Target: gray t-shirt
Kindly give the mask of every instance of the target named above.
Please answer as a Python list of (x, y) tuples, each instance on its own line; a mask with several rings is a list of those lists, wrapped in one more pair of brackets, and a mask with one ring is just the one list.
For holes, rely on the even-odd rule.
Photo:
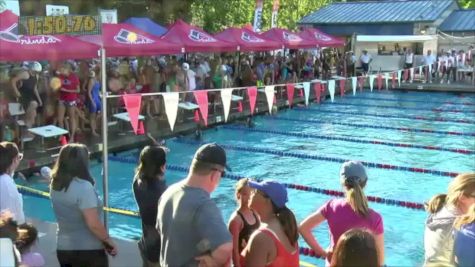
[(102, 209), (102, 203), (93, 185), (89, 182), (82, 179), (74, 178), (71, 182), (67, 191), (60, 191), (50, 190), (52, 204), (58, 225), (57, 238), (57, 250), (90, 250), (103, 249), (102, 243), (88, 228), (82, 214), (82, 210), (92, 208), (97, 208), (101, 220), (103, 216)]
[(160, 260), (161, 266), (179, 267), (184, 266), (198, 266), (198, 262), (193, 258), (212, 251), (224, 243), (231, 242), (231, 236), (223, 220), (221, 212), (210, 198), (209, 193), (199, 188), (187, 186), (182, 181), (168, 188), (164, 193), (159, 201), (157, 219), (157, 228), (161, 235), (161, 243)]

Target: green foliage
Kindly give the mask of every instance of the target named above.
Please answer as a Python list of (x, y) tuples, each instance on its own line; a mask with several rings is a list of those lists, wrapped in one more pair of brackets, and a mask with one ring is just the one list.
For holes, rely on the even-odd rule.
[(475, 8), (475, 0), (459, 0), (459, 3), (461, 7), (466, 8)]

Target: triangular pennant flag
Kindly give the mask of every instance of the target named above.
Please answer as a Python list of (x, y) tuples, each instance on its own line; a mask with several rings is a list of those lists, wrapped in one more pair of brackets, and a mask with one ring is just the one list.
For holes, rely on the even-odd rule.
[(314, 90), (317, 104), (318, 103), (320, 103), (321, 91), (320, 82), (316, 82), (314, 85)]
[(345, 79), (341, 79), (340, 81), (339, 79), (340, 95), (342, 98), (345, 94), (345, 84), (346, 80)]
[(257, 95), (257, 87), (253, 86), (255, 87), (248, 87), (247, 90), (249, 98), (250, 108), (250, 112), (253, 116), (256, 103)]
[(303, 90), (305, 97), (305, 105), (308, 106), (309, 104), (310, 88), (310, 82), (304, 82), (303, 85)]
[(199, 110), (195, 110), (194, 113), (194, 121), (195, 123), (199, 123), (200, 121), (200, 119)]
[(289, 102), (289, 107), (292, 107), (293, 103), (294, 93), (295, 89), (295, 85), (293, 84), (287, 84), (286, 88), (288, 100)]
[(63, 146), (67, 145), (68, 143), (67, 139), (65, 135), (62, 135), (59, 140), (60, 141), (60, 145)]
[(335, 101), (334, 100), (335, 88), (335, 80), (328, 80), (328, 89), (330, 93), (331, 102)]
[(398, 86), (401, 86), (401, 82), (402, 70), (398, 70), (397, 73)]
[(179, 97), (179, 93), (175, 92), (169, 92), (167, 93), (162, 93), (163, 98), (164, 102), (165, 110), (170, 127), (171, 131), (173, 131), (177, 116), (178, 110)]
[(356, 94), (357, 84), (357, 77), (351, 77), (352, 82), (352, 86), (353, 94), (354, 95)]
[(389, 88), (388, 81), (389, 83), (389, 73), (384, 73), (385, 81), (386, 90), (390, 89)]
[(272, 109), (274, 100), (274, 87), (276, 86), (265, 86), (265, 91), (266, 97), (268, 104), (269, 111), (270, 115), (272, 113)]
[(408, 79), (409, 77), (409, 69), (404, 69), (403, 81), (404, 79), (405, 83)]
[(392, 75), (392, 88), (394, 89), (396, 86), (396, 74), (397, 76), (396, 72), (393, 72)]
[(143, 120), (142, 122), (140, 119), (138, 128), (137, 133), (139, 135), (143, 135), (145, 134), (145, 130)]
[(137, 134), (140, 109), (141, 105), (141, 95), (139, 94), (123, 94), (122, 97), (125, 104), (125, 107), (128, 113), (129, 118), (135, 134)]
[(414, 78), (414, 68), (410, 68), (410, 80), (411, 82)]
[(193, 91), (193, 92), (203, 119), (206, 127), (208, 124), (208, 98), (207, 91), (203, 90), (196, 90), (198, 91)]
[(304, 93), (303, 90), (299, 89), (298, 92), (300, 98), (304, 97)]
[(378, 90), (381, 90), (382, 88), (382, 76), (380, 72), (377, 77), (377, 86)]
[(369, 75), (369, 85), (371, 93), (373, 91), (374, 81), (375, 75)]
[(229, 113), (231, 104), (232, 94), (233, 89), (221, 89), (221, 98), (223, 106), (224, 115), (225, 119), (225, 122), (227, 122), (227, 120)]

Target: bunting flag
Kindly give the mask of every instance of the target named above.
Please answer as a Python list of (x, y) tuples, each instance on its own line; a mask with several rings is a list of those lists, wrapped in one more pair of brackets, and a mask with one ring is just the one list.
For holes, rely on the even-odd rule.
[(203, 90), (196, 90), (198, 91), (193, 91), (193, 92), (203, 119), (206, 127), (208, 124), (208, 98), (207, 91)]
[(345, 84), (346, 80), (345, 79), (341, 79), (340, 81), (339, 79), (340, 95), (342, 98), (345, 94)]
[(233, 89), (221, 89), (221, 99), (222, 101), (224, 114), (225, 122), (227, 122), (228, 117), (230, 110), (232, 94)]
[(257, 95), (257, 87), (255, 86), (251, 87), (248, 87), (247, 90), (249, 98), (250, 108), (250, 112), (252, 116), (254, 113), (256, 103)]
[(294, 93), (295, 89), (295, 85), (293, 84), (287, 84), (286, 89), (288, 90), (286, 90), (289, 103), (289, 107), (292, 107), (293, 103)]
[(274, 87), (276, 86), (265, 86), (265, 91), (266, 97), (268, 104), (269, 111), (270, 115), (272, 113), (273, 101), (275, 97), (274, 96)]
[(165, 110), (170, 127), (171, 131), (173, 131), (177, 116), (178, 110), (179, 97), (179, 93), (175, 92), (169, 92), (167, 93), (162, 93), (162, 94), (164, 101)]
[(316, 82), (314, 85), (314, 90), (316, 98), (316, 102), (319, 104), (320, 103), (321, 91), (320, 82)]
[(143, 121), (139, 120), (139, 123), (137, 133), (139, 135), (143, 135), (145, 134), (145, 130)]
[(409, 70), (408, 69), (404, 69), (404, 73), (403, 80), (406, 82), (408, 80), (409, 76)]
[(398, 70), (397, 72), (398, 86), (401, 86), (401, 80), (402, 70)]
[(196, 123), (200, 123), (200, 117), (199, 112), (200, 111), (196, 110), (194, 112), (194, 122)]
[(335, 90), (335, 80), (328, 80), (328, 89), (330, 93), (331, 102), (335, 101), (334, 100)]
[(393, 72), (392, 75), (392, 88), (393, 90), (396, 86), (396, 74), (397, 76), (396, 72)]
[(305, 82), (304, 81), (303, 86), (304, 89), (303, 89), (305, 96), (305, 105), (308, 106), (309, 104), (310, 88), (310, 82)]
[(141, 95), (139, 94), (126, 94), (122, 95), (122, 96), (124, 104), (125, 102), (125, 107), (128, 113), (129, 118), (133, 129), (135, 134), (137, 135), (138, 133), (138, 128), (139, 116), (141, 105)]
[(371, 93), (373, 91), (374, 81), (375, 75), (369, 75), (369, 85)]
[(359, 76), (358, 79), (360, 91), (361, 93), (363, 90), (364, 83), (365, 81), (365, 77), (363, 76)]
[(356, 95), (357, 83), (357, 77), (351, 77), (352, 83), (353, 96), (354, 95)]
[(414, 78), (414, 68), (410, 68), (410, 80), (411, 82)]
[(382, 81), (382, 76), (380, 72), (377, 76), (377, 87), (379, 91), (382, 89), (382, 84), (383, 86)]
[(304, 96), (304, 91), (302, 90), (298, 90), (299, 96), (301, 98), (305, 97)]
[(390, 89), (389, 88), (389, 73), (384, 73), (386, 90)]
[(62, 135), (59, 140), (60, 141), (60, 145), (63, 146), (67, 145), (68, 143), (67, 139), (65, 135)]

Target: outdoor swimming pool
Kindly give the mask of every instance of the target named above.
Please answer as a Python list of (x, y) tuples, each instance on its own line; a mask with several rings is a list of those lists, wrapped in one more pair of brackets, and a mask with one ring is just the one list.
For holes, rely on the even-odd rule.
[[(341, 161), (350, 159), (365, 161), (369, 178), (366, 195), (393, 200), (422, 203), (435, 194), (444, 192), (454, 173), (475, 171), (475, 107), (475, 95), (459, 95), (442, 93), (411, 92), (407, 93), (382, 91), (359, 93), (355, 96), (348, 95), (343, 98), (335, 97), (335, 103), (314, 104), (308, 107), (280, 111), (277, 115), (256, 117), (254, 128), (248, 129), (239, 124), (224, 125), (204, 132), (202, 142), (216, 142), (225, 146), (232, 171), (230, 178), (244, 177), (271, 178), (285, 183), (308, 186), (289, 189), (289, 206), (300, 221), (333, 196), (331, 191), (321, 191), (325, 189), (341, 191), (338, 174)], [(423, 236), (426, 214), (423, 210), (372, 202), (369, 206), (381, 213), (384, 221), (386, 263), (390, 266), (415, 266), (423, 263)], [(131, 185), (138, 149), (121, 153), (110, 159), (109, 200), (112, 207), (130, 210), (137, 210), (131, 189)], [(200, 144), (190, 136), (166, 140), (171, 151), (168, 156), (167, 183), (174, 183), (187, 175), (184, 169), (188, 167), (194, 153)], [(136, 239), (141, 234), (140, 219), (114, 214), (110, 214), (111, 233), (117, 237)], [(219, 187), (212, 195), (220, 208), (226, 221), (235, 208), (234, 193), (234, 179), (223, 179)], [(54, 221), (50, 201), (31, 196), (25, 196), (25, 210), (27, 216)], [(328, 227), (324, 224), (313, 232), (324, 247), (329, 244)], [(102, 191), (101, 166), (98, 162), (92, 164), (92, 171), (97, 180), (97, 187)], [(302, 260), (324, 267), (323, 260), (303, 256)], [(33, 184), (35, 188), (46, 190), (46, 184)], [(301, 245), (308, 247), (302, 240)]]

